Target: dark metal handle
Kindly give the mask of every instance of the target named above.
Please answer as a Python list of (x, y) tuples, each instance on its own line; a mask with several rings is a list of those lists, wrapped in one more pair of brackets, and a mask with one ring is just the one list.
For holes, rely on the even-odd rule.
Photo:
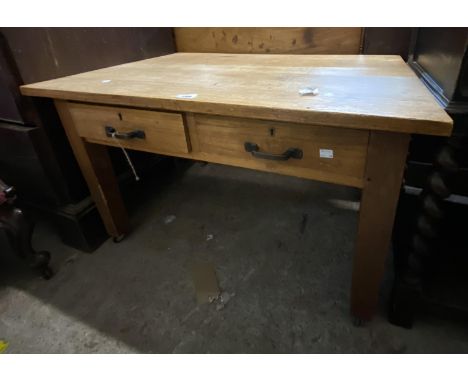
[(303, 155), (303, 150), (296, 148), (291, 148), (287, 149), (284, 153), (280, 154), (276, 154), (268, 153), (260, 151), (259, 147), (257, 144), (249, 142), (245, 142), (244, 146), (246, 151), (251, 153), (254, 157), (262, 159), (272, 160), (279, 161), (286, 161), (290, 158), (298, 159), (302, 159)]
[(105, 128), (106, 136), (110, 137), (114, 137), (120, 139), (132, 139), (134, 138), (145, 139), (145, 132), (141, 130), (135, 130), (125, 133), (121, 133), (111, 126), (106, 126)]

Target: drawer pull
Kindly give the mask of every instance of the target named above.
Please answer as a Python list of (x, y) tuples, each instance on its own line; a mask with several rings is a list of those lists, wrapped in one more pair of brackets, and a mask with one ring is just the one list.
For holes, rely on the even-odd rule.
[(260, 151), (259, 147), (257, 144), (249, 142), (245, 142), (244, 146), (246, 151), (251, 153), (254, 157), (262, 159), (272, 160), (279, 161), (286, 161), (290, 158), (298, 159), (302, 159), (303, 155), (303, 150), (296, 148), (291, 148), (287, 149), (284, 153), (280, 154), (274, 154)]
[(141, 130), (135, 130), (125, 133), (121, 133), (111, 126), (106, 126), (105, 128), (106, 136), (110, 137), (114, 137), (120, 139), (124, 139), (126, 140), (135, 138), (144, 139), (145, 139), (145, 132)]

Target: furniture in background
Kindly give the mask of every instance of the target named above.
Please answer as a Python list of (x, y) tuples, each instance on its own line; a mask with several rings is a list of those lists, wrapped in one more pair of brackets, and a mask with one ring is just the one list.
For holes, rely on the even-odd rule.
[(426, 311), (439, 314), (463, 317), (468, 317), (468, 256), (468, 241), (466, 237), (466, 224), (468, 211), (468, 28), (418, 28), (413, 31), (408, 63), (454, 121), (453, 135), (449, 138), (415, 136), (411, 142), (404, 187), (401, 197), (396, 221), (394, 238), (395, 260), (395, 279), (389, 313), (390, 321), (403, 327), (411, 327), (416, 314)]
[(217, 53), (289, 54), (360, 54), (399, 55), (406, 61), (408, 57), (412, 28), (358, 27), (338, 28), (311, 27), (279, 28), (227, 28), (223, 27), (195, 28), (179, 27), (174, 29), (176, 48), (180, 52)]
[(180, 27), (174, 29), (175, 42), (178, 52), (219, 53), (243, 53), (266, 54), (359, 54), (361, 50), (362, 39), (365, 28), (354, 27), (348, 28), (303, 27), (290, 27), (286, 28), (276, 27), (261, 28), (249, 27), (200, 27), (194, 28)]
[[(358, 323), (371, 318), (375, 311), (405, 165), (410, 134), (449, 136), (452, 128), (452, 121), (400, 56), (310, 55), (266, 55), (178, 53), (172, 55), (44, 82), (22, 86), (21, 90), (24, 95), (53, 98), (71, 145), (109, 234), (118, 240), (130, 230), (127, 214), (108, 155), (107, 146), (114, 146), (301, 177), (350, 186), (362, 189), (362, 196), (351, 292), (351, 310)], [(319, 91), (303, 96), (304, 88), (310, 86), (310, 77)]]
[[(85, 251), (92, 251), (106, 239), (107, 235), (95, 205), (92, 200), (52, 103), (46, 100), (32, 100), (22, 96), (19, 91), (20, 84), (40, 81), (174, 52), (172, 28), (0, 28), (0, 173), (8, 184), (14, 184), (18, 194), (16, 203), (22, 208), (51, 221), (66, 244)], [(155, 155), (138, 153), (130, 153), (137, 167), (150, 171), (161, 158)], [(121, 178), (128, 179), (128, 170), (121, 152), (110, 152)]]
[(16, 196), (16, 191), (13, 187), (6, 184), (0, 178), (0, 230), (5, 234), (8, 241), (15, 254), (22, 259), (28, 262), (31, 268), (39, 270), (42, 275), (45, 279), (50, 279), (53, 273), (49, 266), (50, 254), (46, 251), (35, 251), (32, 247), (31, 243), (33, 228), (33, 224), (29, 217), (25, 215), (24, 211), (16, 207), (14, 203)]
[(365, 54), (394, 55), (396, 54), (401, 56), (406, 62), (408, 57), (411, 40), (411, 34), (412, 28), (408, 28), (400, 27), (396, 28), (386, 27), (365, 27), (363, 33), (361, 53)]

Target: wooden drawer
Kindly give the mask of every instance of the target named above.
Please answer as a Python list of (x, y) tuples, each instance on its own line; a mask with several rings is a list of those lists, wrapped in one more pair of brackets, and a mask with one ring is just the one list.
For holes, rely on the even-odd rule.
[[(118, 107), (93, 105), (76, 103), (69, 103), (69, 109), (78, 133), (82, 137), (92, 142), (116, 146), (120, 143), (124, 147), (132, 149), (164, 154), (186, 154), (190, 151), (188, 138), (181, 114)], [(139, 137), (123, 139), (113, 138), (106, 135), (106, 127), (114, 128), (118, 133), (124, 134), (134, 131), (140, 131)]]
[[(193, 154), (198, 158), (204, 160), (307, 178), (358, 187), (362, 187), (369, 134), (368, 131), (312, 125), (297, 124), (195, 114), (188, 117)], [(286, 160), (282, 157), (270, 158), (268, 154), (286, 154), (288, 149), (298, 149), (302, 154), (300, 158), (293, 158), (297, 151), (292, 153), (293, 157)], [(247, 149), (255, 148), (254, 152), (246, 152), (246, 143), (250, 144)]]

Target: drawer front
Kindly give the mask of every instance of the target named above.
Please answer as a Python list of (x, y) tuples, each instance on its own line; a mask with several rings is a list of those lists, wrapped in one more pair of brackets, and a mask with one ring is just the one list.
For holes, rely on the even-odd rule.
[[(188, 137), (181, 114), (151, 111), (118, 107), (92, 105), (75, 103), (69, 103), (69, 109), (78, 133), (82, 137), (92, 142), (116, 146), (121, 145), (126, 148), (164, 154), (185, 154), (190, 151)], [(107, 136), (106, 127), (110, 132), (115, 131), (117, 137)]]
[(362, 187), (369, 134), (364, 130), (275, 122), (237, 118), (230, 118), (196, 114), (188, 118), (193, 152), (198, 157), (210, 161), (290, 175), (358, 187)]

